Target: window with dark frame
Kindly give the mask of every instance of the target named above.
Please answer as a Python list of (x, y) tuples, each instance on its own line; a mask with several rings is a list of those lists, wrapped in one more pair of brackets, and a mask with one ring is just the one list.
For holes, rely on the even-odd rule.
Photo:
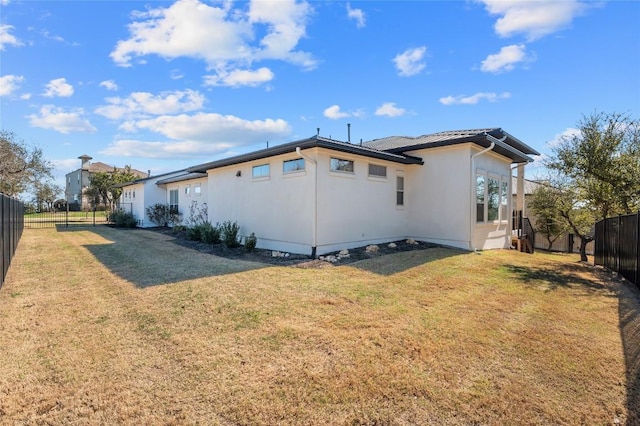
[(305, 170), (305, 162), (303, 158), (299, 158), (295, 159), (283, 161), (283, 173), (288, 173), (297, 171), (301, 171)]
[(396, 205), (399, 206), (404, 206), (404, 177), (402, 176), (397, 176), (396, 181)]
[(481, 175), (477, 175), (476, 180), (476, 222), (485, 222), (485, 215), (484, 211), (485, 203), (485, 176)]
[(386, 178), (387, 176), (387, 170), (386, 166), (379, 165), (370, 163), (368, 166), (368, 172), (369, 176), (379, 177), (383, 177)]
[(262, 165), (258, 165), (253, 167), (252, 170), (252, 178), (258, 178), (269, 177), (270, 175), (270, 165), (268, 164), (264, 164)]
[(332, 157), (330, 161), (330, 170), (333, 171), (352, 173), (354, 173), (354, 161), (350, 160), (334, 158)]
[(170, 189), (169, 192), (169, 209), (172, 214), (178, 214), (178, 197), (179, 193), (178, 189)]

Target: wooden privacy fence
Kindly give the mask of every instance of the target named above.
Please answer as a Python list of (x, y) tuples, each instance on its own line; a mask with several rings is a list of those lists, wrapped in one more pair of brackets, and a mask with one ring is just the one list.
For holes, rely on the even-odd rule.
[(23, 203), (17, 200), (0, 193), (0, 244), (2, 252), (0, 256), (0, 268), (2, 271), (2, 276), (0, 282), (0, 289), (2, 286), (10, 264), (23, 231), (24, 227), (24, 207)]
[(603, 219), (595, 225), (595, 264), (603, 266), (613, 271), (617, 272), (640, 288), (640, 212), (634, 214)]

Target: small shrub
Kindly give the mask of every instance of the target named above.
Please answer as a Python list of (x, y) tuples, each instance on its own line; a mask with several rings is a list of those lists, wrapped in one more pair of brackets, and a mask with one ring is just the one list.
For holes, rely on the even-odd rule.
[(135, 228), (137, 225), (137, 220), (135, 216), (131, 213), (121, 210), (117, 210), (110, 214), (110, 220), (116, 227), (127, 228)]
[(189, 240), (196, 241), (200, 241), (201, 237), (201, 225), (197, 225), (192, 227), (187, 228), (186, 233), (186, 235)]
[(247, 251), (247, 252), (251, 252), (255, 250), (257, 243), (257, 238), (253, 232), (249, 235), (249, 236), (245, 238), (245, 247)]
[(221, 238), (225, 245), (230, 248), (234, 248), (240, 246), (241, 241), (239, 236), (238, 236), (240, 228), (237, 222), (225, 221), (220, 226)]
[(170, 208), (170, 205), (158, 203), (153, 205), (146, 208), (146, 214), (150, 221), (158, 226), (165, 227), (170, 225), (174, 225), (180, 222), (181, 213)]
[(217, 244), (221, 242), (221, 232), (219, 227), (217, 226), (214, 227), (211, 223), (207, 222), (201, 225), (200, 234), (200, 240), (205, 243), (213, 244)]

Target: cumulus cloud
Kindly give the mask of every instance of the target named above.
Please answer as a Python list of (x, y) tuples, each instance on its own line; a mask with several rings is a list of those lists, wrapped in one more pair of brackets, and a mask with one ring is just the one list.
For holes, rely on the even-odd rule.
[(392, 102), (388, 102), (383, 104), (375, 110), (375, 115), (381, 116), (394, 117), (401, 116), (405, 114), (406, 110), (402, 108), (396, 107), (396, 104)]
[(67, 83), (65, 78), (59, 78), (50, 81), (46, 86), (46, 90), (42, 95), (46, 97), (69, 97), (73, 95), (74, 91), (73, 86)]
[(408, 49), (394, 57), (393, 61), (400, 76), (412, 76), (421, 72), (426, 66), (425, 62), (423, 60), (426, 53), (426, 46)]
[(521, 44), (517, 45), (511, 45), (502, 47), (499, 53), (489, 55), (481, 64), (481, 70), (485, 72), (498, 73), (513, 70), (517, 64), (527, 60), (526, 49), (525, 45)]
[(112, 91), (116, 91), (118, 90), (118, 86), (115, 82), (114, 80), (106, 80), (99, 83), (100, 88), (101, 87), (103, 87), (107, 90)]
[(365, 113), (361, 110), (358, 110), (350, 112), (345, 112), (341, 110), (339, 105), (332, 105), (324, 110), (323, 115), (327, 118), (335, 120), (337, 119), (349, 117), (363, 117)]
[(563, 29), (570, 25), (574, 18), (583, 12), (588, 5), (577, 0), (565, 0), (561, 1), (551, 0), (524, 1), (520, 0), (476, 0), (482, 3), (490, 14), (500, 16), (494, 25), (495, 32), (502, 37), (508, 37), (518, 34), (524, 34), (529, 41), (535, 40)]
[(28, 116), (31, 126), (47, 129), (51, 129), (63, 134), (68, 134), (74, 132), (95, 132), (96, 128), (84, 117), (84, 110), (80, 108), (73, 109), (67, 112), (62, 108), (55, 107), (54, 105), (43, 105), (40, 109), (39, 114), (33, 114)]
[[(200, 59), (206, 62), (208, 67), (217, 71), (235, 69), (260, 60), (280, 60), (299, 65), (306, 69), (313, 69), (317, 64), (311, 54), (296, 49), (299, 42), (306, 34), (306, 24), (312, 9), (307, 2), (297, 3), (293, 0), (279, 1), (256, 0), (250, 3), (248, 10), (243, 5), (236, 7), (232, 2), (222, 2), (218, 7), (196, 0), (179, 0), (168, 7), (160, 7), (133, 14), (134, 21), (128, 27), (130, 35), (128, 39), (118, 41), (110, 56), (117, 65), (130, 67), (133, 58), (156, 55), (169, 59), (184, 57)], [(256, 34), (262, 34), (261, 38), (256, 38)]]
[(204, 154), (220, 154), (239, 147), (254, 145), (265, 141), (283, 138), (289, 135), (291, 131), (289, 124), (282, 119), (246, 120), (235, 116), (212, 113), (199, 113), (192, 115), (162, 116), (151, 119), (127, 122), (121, 129), (134, 131), (145, 130), (162, 135), (171, 140), (150, 142), (127, 139), (117, 141), (101, 153), (122, 156), (137, 156), (151, 158), (160, 158), (180, 156), (194, 157)]
[(271, 81), (274, 77), (273, 73), (269, 68), (263, 67), (255, 71), (249, 70), (234, 70), (229, 72), (223, 71), (215, 75), (208, 75), (204, 77), (204, 82), (205, 86), (227, 86), (231, 87), (250, 86), (254, 87)]
[(498, 94), (491, 92), (480, 92), (470, 96), (450, 96), (444, 97), (439, 99), (439, 102), (444, 105), (455, 105), (462, 104), (471, 105), (479, 103), (482, 100), (486, 100), (490, 102), (495, 102), (503, 99), (507, 99), (511, 97), (511, 95), (509, 92), (505, 92)]
[(153, 115), (160, 115), (180, 113), (199, 110), (203, 107), (205, 100), (204, 94), (189, 89), (182, 91), (172, 91), (162, 92), (157, 95), (146, 92), (133, 92), (127, 97), (109, 97), (104, 100), (109, 104), (96, 108), (95, 113), (113, 120), (139, 118), (146, 118)]
[(6, 75), (4, 76), (0, 76), (0, 96), (7, 96), (19, 89), (20, 85), (24, 80), (24, 76), (10, 75)]
[(10, 25), (2, 24), (0, 27), (0, 51), (4, 50), (5, 45), (9, 45), (17, 47), (24, 45), (20, 40), (9, 32), (15, 28)]
[(550, 148), (554, 148), (562, 143), (563, 141), (572, 139), (574, 137), (578, 137), (582, 134), (580, 130), (575, 128), (567, 128), (562, 132), (555, 135), (554, 138), (546, 143), (546, 146)]
[(365, 15), (361, 8), (352, 9), (350, 3), (347, 3), (346, 7), (347, 11), (347, 15), (349, 19), (352, 19), (356, 21), (356, 24), (357, 28), (364, 28), (366, 24), (365, 19)]

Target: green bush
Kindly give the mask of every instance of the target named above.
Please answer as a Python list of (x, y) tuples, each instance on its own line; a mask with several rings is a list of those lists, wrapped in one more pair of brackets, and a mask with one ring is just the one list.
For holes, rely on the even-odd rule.
[(187, 238), (194, 241), (201, 241), (205, 243), (213, 244), (217, 244), (221, 242), (221, 229), (217, 226), (214, 227), (210, 222), (204, 222), (195, 225), (187, 229)]
[(237, 222), (225, 221), (220, 226), (221, 239), (228, 248), (234, 248), (240, 246), (241, 240), (239, 236), (239, 232), (240, 228)]
[(116, 227), (125, 228), (135, 228), (138, 222), (136, 218), (132, 213), (126, 212), (122, 210), (117, 210), (110, 214), (110, 220)]
[(249, 236), (245, 238), (245, 244), (244, 244), (247, 251), (247, 252), (251, 252), (255, 250), (257, 243), (257, 238), (253, 232), (249, 235)]

